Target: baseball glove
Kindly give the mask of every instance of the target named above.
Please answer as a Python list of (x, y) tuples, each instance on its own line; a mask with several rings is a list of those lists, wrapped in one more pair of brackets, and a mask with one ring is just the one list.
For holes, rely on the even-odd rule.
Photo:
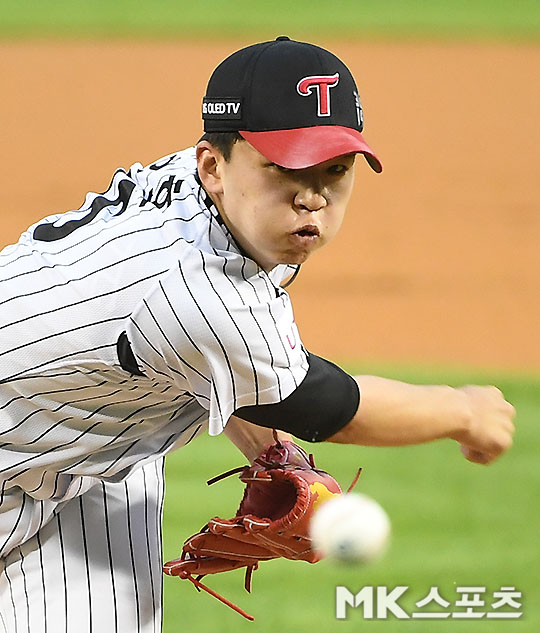
[[(311, 516), (320, 504), (332, 497), (342, 493), (342, 489), (333, 477), (326, 472), (315, 467), (312, 455), (308, 455), (302, 448), (289, 441), (280, 442), (274, 432), (275, 443), (267, 447), (251, 465), (234, 469), (210, 480), (210, 484), (235, 473), (240, 473), (239, 477), (246, 485), (243, 497), (235, 516), (231, 519), (213, 518), (199, 532), (186, 540), (180, 558), (165, 563), (164, 570), (166, 574), (190, 580), (198, 588), (208, 592), (249, 619), (254, 618), (200, 582), (201, 578), (207, 575), (246, 567), (245, 588), (250, 592), (252, 572), (258, 567), (259, 562), (281, 557), (314, 563), (319, 560), (318, 554), (313, 550), (308, 530)], [(351, 487), (357, 482), (358, 474)]]

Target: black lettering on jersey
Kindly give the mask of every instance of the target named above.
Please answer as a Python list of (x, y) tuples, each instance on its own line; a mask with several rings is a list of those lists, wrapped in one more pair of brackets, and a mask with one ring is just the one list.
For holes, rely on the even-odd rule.
[(162, 163), (157, 162), (151, 165), (150, 165), (149, 169), (152, 170), (156, 171), (165, 167), (175, 160), (177, 157), (176, 153), (169, 158), (169, 159)]
[(53, 224), (42, 224), (35, 228), (33, 235), (34, 239), (47, 242), (55, 241), (63, 238), (69, 235), (78, 228), (90, 223), (105, 207), (122, 205), (120, 209), (115, 215), (121, 215), (127, 208), (132, 192), (135, 187), (134, 183), (128, 180), (121, 180), (118, 185), (118, 195), (116, 199), (112, 200), (103, 196), (97, 196), (92, 202), (89, 213), (83, 217), (77, 220), (71, 220), (60, 226), (56, 226)]
[(146, 375), (140, 370), (130, 344), (130, 342), (125, 331), (120, 334), (120, 335), (117, 341), (117, 354), (121, 367), (126, 371), (133, 375), (144, 376)]
[(150, 203), (153, 195), (153, 189), (150, 189), (147, 193), (147, 195), (143, 195), (142, 199), (139, 205), (141, 207), (145, 206), (145, 205)]
[(156, 195), (154, 205), (159, 209), (170, 206), (172, 199), (172, 190), (175, 178), (172, 174), (168, 179), (161, 183), (161, 185)]
[(172, 195), (179, 192), (183, 182), (181, 179), (175, 181), (175, 176), (172, 175), (162, 182), (156, 194), (151, 188), (143, 198), (139, 206), (142, 207), (148, 204), (154, 204), (157, 209), (162, 209), (170, 206), (172, 202)]

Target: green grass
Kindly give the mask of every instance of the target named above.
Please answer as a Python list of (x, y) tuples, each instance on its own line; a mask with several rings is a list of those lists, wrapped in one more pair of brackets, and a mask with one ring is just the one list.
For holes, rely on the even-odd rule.
[(540, 2), (536, 0), (293, 0), (236, 0), (205, 2), (185, 0), (0, 0), (0, 37), (41, 36), (79, 37), (138, 36), (210, 39), (237, 36), (258, 39), (285, 33), (295, 37), (444, 37), (458, 38), (499, 37), (538, 39), (540, 32)]
[[(540, 531), (540, 471), (538, 467), (540, 394), (540, 381), (438, 371), (435, 380), (452, 383), (497, 382), (517, 409), (515, 446), (497, 463), (485, 468), (465, 461), (452, 441), (416, 447), (385, 449), (324, 444), (312, 446), (318, 466), (330, 471), (346, 487), (360, 464), (365, 469), (356, 488), (376, 498), (387, 510), (393, 522), (393, 544), (384, 559), (369, 567), (342, 567), (324, 561), (314, 566), (300, 562), (278, 561), (264, 563), (254, 575), (252, 596), (243, 591), (243, 572), (231, 572), (206, 579), (210, 585), (257, 617), (253, 625), (209, 596), (197, 593), (188, 582), (165, 578), (165, 632), (218, 630), (222, 633), (265, 632), (351, 631), (418, 632), (533, 633), (540, 629), (540, 549), (537, 543)], [(177, 557), (183, 540), (202, 526), (211, 515), (233, 516), (243, 485), (234, 476), (207, 488), (204, 482), (210, 477), (244, 462), (241, 454), (223, 437), (205, 437), (168, 458), (164, 537), (165, 558)], [(360, 610), (351, 609), (347, 621), (335, 621), (335, 585), (343, 585), (356, 592), (366, 585), (394, 587), (401, 584), (411, 587), (400, 603), (410, 613), (433, 585), (439, 587), (441, 595), (452, 603), (457, 600), (456, 585), (485, 586), (487, 599), (502, 586), (512, 585), (523, 592), (523, 618), (516, 621), (459, 620), (405, 622), (397, 619), (365, 621)], [(379, 372), (413, 382), (429, 380), (426, 372)]]

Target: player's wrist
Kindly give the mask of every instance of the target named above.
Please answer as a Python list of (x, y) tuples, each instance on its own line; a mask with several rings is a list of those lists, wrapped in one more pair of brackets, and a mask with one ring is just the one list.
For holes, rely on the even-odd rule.
[(450, 404), (449, 409), (450, 413), (449, 420), (449, 429), (447, 437), (462, 443), (466, 443), (471, 434), (471, 430), (473, 422), (473, 413), (470, 401), (466, 392), (459, 388), (446, 387), (448, 398)]

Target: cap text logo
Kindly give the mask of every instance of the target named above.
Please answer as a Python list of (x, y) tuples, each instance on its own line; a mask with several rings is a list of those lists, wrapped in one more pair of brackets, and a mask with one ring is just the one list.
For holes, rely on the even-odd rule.
[(330, 88), (335, 87), (339, 81), (339, 72), (331, 76), (323, 75), (305, 77), (298, 82), (297, 87), (297, 92), (302, 96), (309, 96), (315, 90), (317, 95), (318, 107), (318, 117), (325, 117), (331, 115), (330, 95)]
[(358, 92), (354, 91), (353, 92), (357, 117), (358, 126), (360, 130), (361, 131), (362, 131), (364, 122), (362, 106)]
[(203, 119), (222, 119), (237, 120), (241, 119), (241, 99), (213, 98), (206, 97), (203, 99), (202, 110)]

